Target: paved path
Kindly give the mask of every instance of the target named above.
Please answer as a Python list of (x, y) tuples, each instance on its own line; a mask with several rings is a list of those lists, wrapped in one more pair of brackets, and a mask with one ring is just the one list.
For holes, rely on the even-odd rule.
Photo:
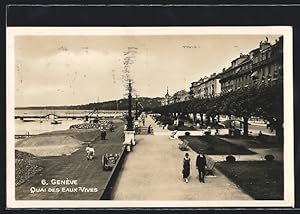
[(171, 132), (163, 129), (154, 124), (153, 119), (147, 118), (146, 125), (151, 124), (154, 129), (154, 135), (141, 135), (136, 137), (138, 144), (134, 147), (134, 151), (128, 155), (122, 171), (117, 182), (116, 189), (114, 196), (114, 200), (251, 200), (251, 197), (242, 192), (239, 188), (218, 171), (216, 171), (216, 177), (206, 177), (206, 184), (199, 183), (195, 166), (196, 154), (192, 151), (188, 151), (192, 158), (192, 165), (190, 182), (186, 184), (183, 181), (181, 172), (182, 168), (182, 160), (185, 152), (178, 150), (178, 144), (179, 140), (170, 140), (167, 134), (162, 134)]

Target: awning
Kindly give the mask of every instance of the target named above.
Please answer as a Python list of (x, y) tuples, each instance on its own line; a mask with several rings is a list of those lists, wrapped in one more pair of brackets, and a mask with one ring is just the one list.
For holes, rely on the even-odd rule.
[(256, 76), (257, 76), (257, 72), (258, 73), (256, 70), (255, 72), (251, 74), (251, 77)]

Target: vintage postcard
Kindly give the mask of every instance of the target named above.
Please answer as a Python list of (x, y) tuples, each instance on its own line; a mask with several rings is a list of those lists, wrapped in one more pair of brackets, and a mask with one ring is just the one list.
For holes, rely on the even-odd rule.
[(12, 208), (54, 208), (161, 207), (294, 207), (293, 79), (292, 56), (292, 27), (263, 27), (62, 27), (7, 27), (7, 207)]

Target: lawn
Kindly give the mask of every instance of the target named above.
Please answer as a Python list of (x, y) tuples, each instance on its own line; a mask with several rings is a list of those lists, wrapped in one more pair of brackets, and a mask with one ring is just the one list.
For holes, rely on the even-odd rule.
[(256, 137), (250, 136), (244, 137), (246, 136), (235, 137), (225, 136), (220, 137), (228, 140), (226, 141), (240, 142), (238, 141), (243, 142), (244, 145), (248, 148), (273, 148), (280, 147), (281, 145), (277, 143), (272, 142), (268, 142), (260, 139)]
[(209, 155), (227, 155), (231, 154), (234, 155), (238, 155), (255, 154), (255, 153), (245, 148), (244, 146), (240, 145), (235, 145), (218, 138), (214, 136), (181, 136), (183, 137), (178, 137), (182, 140), (186, 140), (189, 142), (188, 146), (193, 150), (196, 152), (202, 152)]
[(168, 125), (168, 130), (172, 131), (176, 130), (181, 131), (192, 131), (196, 130), (194, 127), (182, 126)]
[(216, 163), (216, 167), (226, 176), (232, 181), (240, 187), (244, 192), (248, 194), (252, 197), (257, 200), (283, 200), (283, 163), (276, 161), (242, 161), (240, 162), (229, 163), (227, 162), (220, 162)]

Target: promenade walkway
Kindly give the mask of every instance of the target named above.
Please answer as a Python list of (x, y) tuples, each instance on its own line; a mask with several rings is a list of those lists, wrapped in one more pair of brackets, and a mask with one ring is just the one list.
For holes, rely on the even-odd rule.
[(144, 135), (136, 136), (137, 144), (132, 152), (127, 157), (124, 167), (119, 176), (113, 198), (115, 200), (252, 200), (252, 198), (243, 192), (234, 184), (217, 170), (214, 177), (207, 177), (205, 183), (199, 183), (197, 175), (197, 171), (195, 167), (196, 153), (192, 151), (189, 151), (192, 161), (191, 175), (189, 183), (184, 183), (182, 177), (182, 163), (185, 152), (178, 149), (178, 144), (179, 140), (169, 140), (170, 131), (164, 130), (156, 125), (152, 119), (148, 117), (146, 120), (146, 125), (151, 124), (154, 130), (154, 135)]

